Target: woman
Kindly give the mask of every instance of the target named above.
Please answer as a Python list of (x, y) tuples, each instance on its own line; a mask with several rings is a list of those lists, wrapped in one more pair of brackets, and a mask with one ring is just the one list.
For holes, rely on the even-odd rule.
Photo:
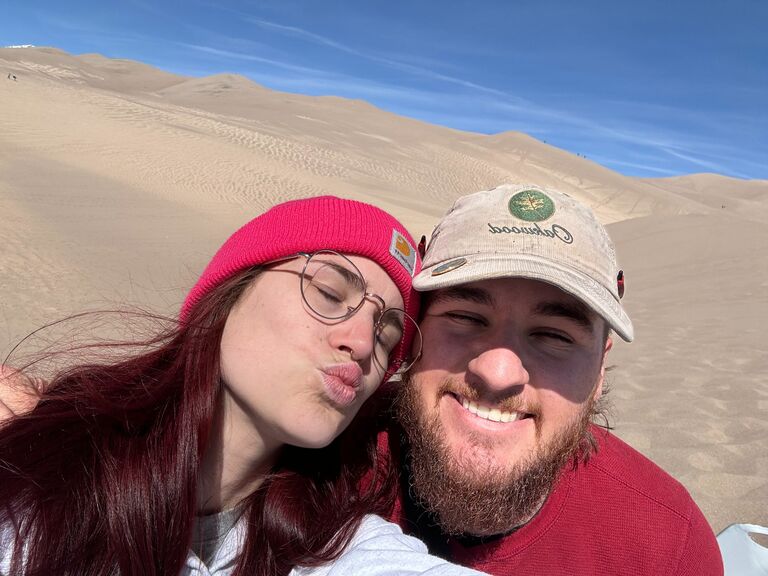
[(79, 365), (59, 372), (41, 392), (35, 408), (10, 418), (0, 429), (0, 572), (27, 575), (98, 575), (209, 574), (262, 575), (353, 573), (408, 574), (430, 569), (430, 574), (474, 574), (424, 554), (424, 546), (368, 512), (387, 513), (395, 483), (385, 464), (376, 461), (374, 436), (363, 426), (343, 432), (364, 402), (390, 373), (408, 369), (421, 349), (416, 322), (418, 302), (410, 283), (420, 264), (412, 239), (398, 221), (373, 206), (330, 196), (282, 203), (244, 226), (221, 247), (183, 303), (179, 321), (167, 332), (140, 344), (150, 349), (103, 364)]

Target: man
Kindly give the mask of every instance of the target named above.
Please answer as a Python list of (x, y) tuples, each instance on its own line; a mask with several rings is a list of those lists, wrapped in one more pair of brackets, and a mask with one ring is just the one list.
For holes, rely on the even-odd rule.
[(528, 186), (504, 186), (460, 198), (433, 232), (415, 288), (424, 292), (422, 324), (423, 357), (400, 386), (396, 406), (402, 433), (389, 432), (389, 449), (402, 459), (405, 470), (402, 497), (393, 516), (406, 530), (426, 540), (432, 552), (494, 575), (625, 574), (722, 575), (719, 547), (708, 523), (685, 489), (656, 465), (593, 421), (602, 419), (606, 357), (612, 346), (611, 331), (631, 342), (634, 328), (620, 303), (624, 278), (616, 263), (612, 242), (589, 208), (562, 193)]

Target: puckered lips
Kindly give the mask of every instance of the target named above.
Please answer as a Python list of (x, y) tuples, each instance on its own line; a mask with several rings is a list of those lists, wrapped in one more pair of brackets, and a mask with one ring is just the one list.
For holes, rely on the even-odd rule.
[(324, 389), (327, 396), (333, 403), (340, 407), (346, 407), (354, 403), (361, 388), (363, 373), (361, 368), (356, 362), (346, 362), (348, 363), (337, 364), (326, 366), (321, 370)]

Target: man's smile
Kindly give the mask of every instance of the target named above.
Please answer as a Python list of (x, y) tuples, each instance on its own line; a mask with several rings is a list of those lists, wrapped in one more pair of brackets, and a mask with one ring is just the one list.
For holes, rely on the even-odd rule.
[(478, 418), (495, 422), (508, 423), (523, 419), (532, 417), (532, 415), (521, 411), (510, 411), (487, 405), (471, 400), (456, 394), (451, 394), (462, 406), (466, 410)]
[(511, 405), (516, 403), (506, 400), (499, 403), (485, 402), (475, 399), (470, 399), (472, 395), (465, 395), (455, 391), (445, 391), (442, 396), (443, 404), (446, 411), (441, 410), (443, 424), (452, 431), (451, 436), (457, 432), (459, 437), (463, 437), (465, 433), (476, 433), (496, 435), (501, 433), (505, 438), (509, 434), (513, 434), (517, 443), (523, 439), (517, 436), (531, 424), (536, 424), (535, 414), (519, 409)]

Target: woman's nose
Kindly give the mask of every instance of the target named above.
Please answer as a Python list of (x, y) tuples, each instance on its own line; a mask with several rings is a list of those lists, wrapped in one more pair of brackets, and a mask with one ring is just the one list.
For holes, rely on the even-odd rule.
[(351, 359), (359, 362), (370, 358), (375, 351), (375, 341), (374, 326), (379, 312), (377, 307), (371, 303), (366, 303), (349, 317), (342, 321), (329, 327), (329, 343), (336, 349), (349, 353)]

